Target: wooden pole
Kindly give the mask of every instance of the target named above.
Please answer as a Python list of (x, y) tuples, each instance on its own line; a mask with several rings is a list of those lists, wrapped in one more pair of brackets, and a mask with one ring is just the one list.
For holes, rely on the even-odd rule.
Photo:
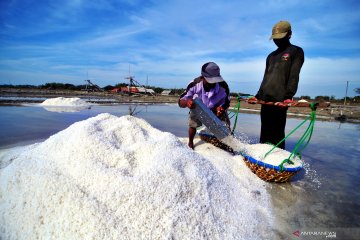
[(348, 89), (348, 85), (349, 81), (347, 81), (346, 88), (346, 90), (344, 102), (344, 107), (346, 104), (347, 95)]

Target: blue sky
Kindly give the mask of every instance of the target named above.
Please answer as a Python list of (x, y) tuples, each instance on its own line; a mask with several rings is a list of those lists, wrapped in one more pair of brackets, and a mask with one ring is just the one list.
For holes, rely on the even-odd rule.
[(256, 94), (262, 80), (266, 57), (276, 46), (269, 39), (273, 25), (280, 20), (287, 20), (292, 23), (293, 32), (292, 43), (303, 48), (305, 53), (305, 61), (300, 77), (299, 87), (296, 96), (306, 95), (315, 96), (322, 95), (344, 97), (346, 88), (346, 82), (349, 81), (348, 96), (355, 96), (354, 88), (360, 88), (360, 1), (340, 0), (238, 0), (207, 1), (185, 0), (154, 1), (126, 0), (2, 0), (0, 4), (0, 84), (27, 84), (38, 85), (50, 82), (72, 83), (76, 85), (83, 84), (87, 77), (100, 86), (113, 85), (124, 81), (130, 70), (139, 83), (168, 88), (184, 88), (191, 80), (200, 75), (200, 68), (205, 62), (214, 61), (220, 66), (222, 75), (229, 85), (232, 92)]

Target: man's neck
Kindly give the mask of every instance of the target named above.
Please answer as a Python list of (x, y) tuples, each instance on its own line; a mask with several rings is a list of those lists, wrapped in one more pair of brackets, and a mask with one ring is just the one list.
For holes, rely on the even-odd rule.
[(215, 84), (210, 84), (203, 80), (203, 86), (205, 91), (208, 92), (216, 86), (216, 82)]
[(290, 42), (286, 42), (288, 43), (278, 46), (279, 51), (280, 50), (283, 50), (290, 46), (292, 44)]

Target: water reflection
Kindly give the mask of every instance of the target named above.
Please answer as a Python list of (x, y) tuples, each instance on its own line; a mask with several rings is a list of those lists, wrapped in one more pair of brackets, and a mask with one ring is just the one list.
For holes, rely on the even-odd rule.
[(43, 106), (44, 109), (51, 112), (56, 112), (60, 113), (69, 112), (79, 112), (86, 109), (91, 109), (91, 106), (75, 106), (71, 107), (55, 106)]
[[(143, 111), (145, 108), (146, 113), (147, 111), (147, 106), (149, 105), (139, 105), (135, 104), (137, 105), (129, 105), (128, 110), (129, 108), (128, 113), (128, 115), (132, 116), (136, 116), (137, 115)], [(139, 107), (140, 109), (137, 108)]]
[(147, 104), (134, 104), (100, 105), (92, 105), (91, 108), (84, 109), (78, 112), (66, 108), (67, 111), (62, 111), (65, 109), (51, 109), (55, 111), (48, 111), (49, 109), (45, 109), (37, 104), (33, 105), (29, 105), (16, 107), (8, 106), (0, 107), (0, 148), (5, 148), (9, 146), (26, 144), (47, 138), (59, 131), (63, 130), (75, 122), (83, 120), (97, 115), (101, 113), (109, 113), (116, 116), (132, 115), (146, 120), (153, 126), (163, 131), (171, 132), (177, 136), (183, 137), (187, 135), (187, 110), (181, 109), (174, 104), (151, 105)]

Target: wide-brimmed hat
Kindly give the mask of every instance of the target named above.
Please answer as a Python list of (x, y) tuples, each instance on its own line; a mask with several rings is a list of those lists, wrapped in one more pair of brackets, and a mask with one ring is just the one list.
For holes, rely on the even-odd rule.
[(208, 62), (203, 65), (201, 69), (201, 75), (205, 78), (207, 82), (211, 83), (215, 83), (224, 81), (220, 74), (220, 69), (218, 65), (216, 63), (212, 62)]
[(273, 26), (272, 30), (272, 34), (270, 38), (270, 40), (273, 39), (281, 39), (285, 37), (291, 30), (291, 24), (287, 21), (280, 21)]

